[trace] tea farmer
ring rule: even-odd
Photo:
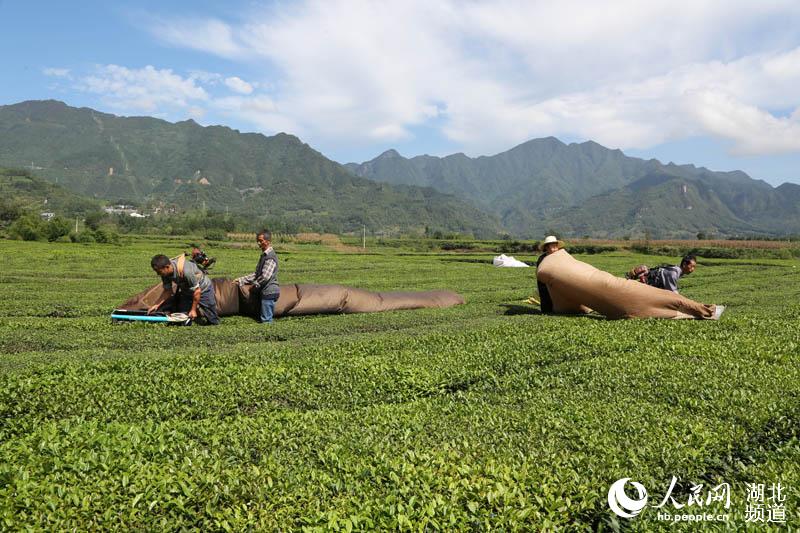
[[[252,274],[235,279],[234,282],[240,285],[254,285],[250,294],[256,294],[260,300],[260,313],[259,320],[262,324],[272,322],[275,306],[280,294],[280,289],[277,277],[278,273],[278,258],[271,244],[271,232],[263,230],[256,234],[256,241],[262,251],[255,270]]]
[[[216,308],[216,300],[213,285],[204,272],[193,261],[187,261],[183,255],[171,261],[167,256],[159,254],[151,258],[151,268],[162,278],[163,286],[163,291],[157,302],[148,308],[148,314],[158,310],[187,313],[190,318],[195,321],[200,315],[208,325],[220,324]],[[173,282],[177,287],[177,292],[173,293]]]
[[[543,252],[537,260],[537,269],[544,258],[562,248],[564,243],[556,238],[556,237],[551,235],[546,237],[540,246],[540,250]],[[537,281],[537,287],[540,299],[540,307],[542,313],[552,313],[553,309],[553,304],[546,285],[544,283]]]
[[[680,265],[667,266],[661,267],[651,270],[647,279],[648,284],[656,287],[678,293],[678,289],[677,284],[680,277],[691,274],[696,269],[696,257],[690,254],[683,257],[681,261]]]

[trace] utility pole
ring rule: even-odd
[[[79,219],[80,218],[76,217],[75,226],[75,233],[78,233],[78,229]]]
[[[362,247],[365,251],[366,247],[366,227],[364,224],[363,229]]]

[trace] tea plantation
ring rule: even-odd
[[[0,529],[95,530],[330,530],[674,530],[658,513],[722,513],[720,502],[688,504],[698,483],[703,496],[724,482],[731,487],[727,521],[677,524],[679,530],[800,528],[800,269],[796,260],[726,260],[701,258],[696,272],[681,281],[682,293],[697,300],[729,306],[721,321],[631,321],[543,316],[522,301],[535,291],[534,269],[493,269],[489,255],[333,252],[318,246],[279,246],[282,283],[340,283],[374,290],[453,289],[464,295],[468,304],[450,309],[279,319],[269,327],[243,317],[226,318],[215,328],[109,323],[110,310],[128,297],[157,281],[148,263],[154,253],[178,254],[186,243],[164,238],[118,246],[0,242]],[[648,506],[637,518],[618,518],[608,507],[609,485],[623,477],[647,487]],[[212,274],[238,276],[253,268],[259,251],[228,246],[207,249],[219,261]],[[578,257],[618,275],[635,264],[675,260],[619,252]],[[768,489],[781,483],[783,522]],[[750,500],[749,484],[765,484],[765,501]],[[674,476],[678,478],[672,500],[658,510]],[[761,519],[747,511],[749,503],[761,505]]]

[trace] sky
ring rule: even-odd
[[[341,163],[366,161],[393,147],[405,156],[465,153],[472,157],[496,154],[533,138],[554,136],[567,143],[591,140],[633,156],[724,170],[740,170],[774,185],[800,181],[800,8],[798,0],[589,1],[579,0],[436,0],[368,1],[363,0],[95,1],[0,0],[0,47],[3,51],[0,105],[35,99],[57,99],[71,105],[127,116],[153,116],[174,122],[191,118],[203,125],[222,124],[245,132],[292,133],[328,157]]]

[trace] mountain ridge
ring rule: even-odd
[[[165,203],[189,208],[203,206],[250,216],[285,220],[297,226],[336,232],[356,231],[364,226],[380,233],[420,233],[436,229],[489,237],[505,231],[517,237],[540,238],[543,233],[616,237],[644,234],[678,238],[702,234],[723,236],[800,234],[800,185],[787,182],[776,188],[741,171],[718,172],[690,164],[665,163],[626,156],[621,150],[607,148],[594,141],[567,144],[552,136],[527,141],[498,154],[472,158],[460,152],[441,157],[422,155],[406,158],[393,148],[364,163],[338,164],[292,134],[244,133],[224,125],[203,126],[191,119],[174,123],[148,116],[121,117],[84,107],[77,109],[55,99],[0,106],[0,166],[23,167],[76,193],[107,201],[132,200],[141,204]]]
[[[482,208],[497,215],[514,234],[538,239],[543,232],[560,232],[566,235],[625,236],[635,233],[676,237],[691,237],[700,232],[722,236],[746,234],[764,235],[800,232],[800,206],[782,196],[794,198],[796,185],[788,182],[776,188],[762,180],[755,180],[740,170],[721,172],[689,164],[662,163],[654,158],[648,160],[626,156],[620,149],[609,149],[593,141],[566,144],[553,136],[528,141],[497,154],[472,158],[459,153],[440,157],[426,155],[404,158],[392,149],[367,162],[347,165],[348,170],[360,176],[390,183],[413,183],[419,186],[427,185],[474,202]],[[667,199],[665,195],[677,195],[678,183],[665,190],[658,189],[660,184],[646,180],[656,176],[671,176],[696,192],[702,189],[704,193],[695,199],[694,213],[681,213],[690,219],[681,223],[675,198]],[[615,214],[620,209],[636,213],[636,205],[653,202],[658,197],[662,198],[656,210],[660,216],[620,220]],[[701,213],[719,211],[721,202],[728,214],[716,220]],[[624,206],[612,199],[616,193],[627,198]],[[651,194],[649,198],[637,198],[636,194]]]
[[[285,133],[269,136],[258,133],[242,133],[226,126],[201,126],[191,119],[174,123],[151,117],[121,117],[87,108],[75,108],[54,99],[0,106],[0,165],[8,167],[33,167],[36,173],[77,193],[111,201],[123,200],[141,203],[164,202],[189,207],[203,206],[261,217],[281,218],[307,228],[338,232],[359,230],[364,226],[381,233],[424,232],[426,227],[485,236],[497,235],[502,229],[497,218],[478,209],[471,203],[431,188],[386,184],[355,176],[293,135]]]

